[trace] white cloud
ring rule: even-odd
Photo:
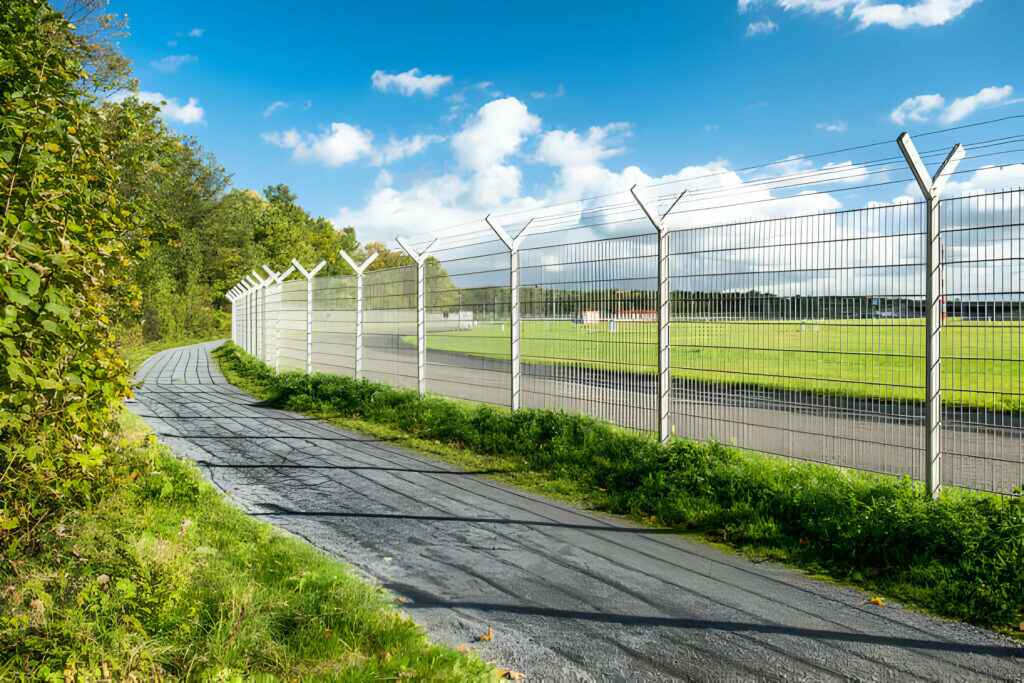
[[[480,108],[477,112],[452,139],[452,148],[459,163],[474,174],[474,198],[479,205],[492,205],[518,194],[521,175],[518,168],[505,164],[506,158],[518,151],[526,137],[540,131],[541,119],[530,113],[525,105],[513,96],[489,102]]]
[[[552,98],[553,99],[565,96],[566,90],[563,84],[559,83],[555,91],[553,92],[549,92],[541,90],[535,91],[531,91],[530,96],[534,99]]]
[[[894,3],[878,4],[867,2],[859,2],[851,11],[851,18],[858,22],[858,28],[864,29],[874,25],[883,25],[898,29],[904,29],[916,26],[927,27],[939,26],[957,18],[980,0],[924,0],[908,5]]]
[[[1004,102],[1013,94],[1013,86],[1006,85],[1001,87],[993,86],[984,88],[974,95],[955,99],[943,113],[940,120],[946,124],[955,123],[974,113],[977,109],[993,106]]]
[[[392,137],[380,150],[373,144],[373,132],[343,122],[332,122],[328,130],[318,134],[300,132],[294,129],[264,133],[260,137],[267,143],[292,151],[294,159],[317,161],[329,167],[338,167],[362,159],[368,159],[373,165],[385,165],[418,154],[431,144],[445,140],[442,136],[417,134],[407,138]]]
[[[543,134],[536,155],[536,160],[549,165],[561,167],[589,165],[594,165],[600,160],[616,156],[625,152],[625,148],[613,146],[609,147],[607,143],[617,144],[617,136],[630,136],[630,124],[623,122],[616,122],[603,126],[592,126],[585,136],[581,136],[574,130],[554,130]]]
[[[830,13],[857,22],[857,29],[864,29],[878,25],[886,26],[900,30],[917,26],[924,27],[940,26],[958,18],[981,0],[920,0],[908,3],[889,2],[885,3],[874,0],[774,0],[780,8],[789,11],[804,11],[812,13]],[[741,13],[753,6],[756,0],[739,0],[738,9]]]
[[[150,66],[163,73],[175,73],[181,66],[198,61],[198,57],[188,54],[183,55],[169,55],[158,60],[150,61]]]
[[[314,160],[330,167],[338,167],[364,157],[371,157],[374,152],[372,141],[373,136],[371,132],[343,122],[332,122],[328,130],[320,134],[301,134],[294,129],[278,132],[265,133],[261,137],[266,142],[293,151],[293,158],[300,160]]]
[[[197,98],[190,97],[184,105],[180,104],[176,98],[169,98],[158,92],[140,91],[136,93],[125,91],[120,91],[107,98],[113,102],[121,102],[128,98],[133,96],[143,102],[154,105],[160,108],[160,114],[164,119],[187,125],[202,122],[205,114],[204,109],[200,107]]]
[[[769,34],[777,30],[779,26],[773,21],[769,19],[749,23],[746,32],[746,37]]]
[[[391,137],[388,142],[377,154],[376,164],[388,164],[398,160],[418,154],[431,144],[444,141],[445,137],[436,135],[425,135],[417,134],[407,138],[399,138]]]
[[[264,109],[263,114],[263,118],[268,118],[274,114],[278,110],[285,108],[289,106],[287,102],[281,101],[274,101]]]
[[[833,121],[835,122],[819,123],[816,124],[816,128],[830,133],[845,133],[848,129],[848,124],[844,121]]]
[[[390,74],[382,70],[375,70],[371,76],[371,81],[375,89],[381,92],[396,91],[405,96],[410,96],[421,93],[427,96],[433,96],[443,87],[452,81],[452,75],[420,75],[420,68],[414,68],[405,72],[394,74]]]
[[[932,115],[942,110],[939,120],[944,124],[950,124],[958,122],[981,109],[1021,101],[1009,99],[1015,90],[1011,85],[991,86],[982,89],[973,95],[956,98],[947,108],[945,99],[941,94],[919,95],[907,99],[891,112],[890,117],[894,123],[902,125],[909,121],[921,123],[930,120]]]
[[[187,36],[191,38],[199,38],[203,36],[205,32],[205,28],[200,28],[192,28],[189,32],[188,30]]]
[[[932,113],[944,106],[945,100],[941,94],[926,94],[908,98],[890,113],[890,120],[899,125],[904,125],[907,121],[918,122],[926,122]]]

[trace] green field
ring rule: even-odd
[[[874,399],[923,401],[924,397],[924,319],[851,319],[847,320],[750,322],[716,321],[673,322],[671,329],[673,376],[699,381],[776,388]],[[942,375],[943,399],[945,404],[1018,411],[1024,406],[1024,370],[1021,365],[1024,327],[1019,322],[990,322],[949,319],[942,331]],[[648,322],[618,322],[616,332],[609,332],[608,323],[582,326],[568,321],[527,321],[522,322],[522,358],[524,363],[571,365],[577,367],[649,373],[656,371],[656,324]],[[427,348],[498,359],[510,358],[508,324],[482,323],[469,330],[427,333]],[[415,345],[415,337],[403,337],[404,342]]]

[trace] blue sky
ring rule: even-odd
[[[300,10],[233,0],[160,2],[113,0],[111,10],[128,13],[132,34],[122,42],[145,96],[167,100],[163,115],[175,129],[196,136],[233,175],[237,188],[286,182],[310,212],[355,225],[362,240],[418,233],[504,211],[529,211],[546,204],[627,189],[634,182],[648,184],[738,168],[783,157],[892,139],[903,129],[922,131],[1024,112],[1020,28],[1024,21],[1024,5],[1014,0],[907,0],[899,4],[861,0],[758,0],[650,3],[632,9],[620,3],[514,3],[482,9],[478,3],[304,3]],[[798,208],[821,209],[859,205],[875,197],[856,193]],[[900,187],[883,191],[889,199],[910,190]],[[857,161],[852,152],[831,162]]]

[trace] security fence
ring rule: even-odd
[[[415,265],[374,271],[343,254],[353,274],[320,278],[297,263],[285,273],[254,272],[231,291],[233,341],[279,370],[332,373],[509,408],[544,408],[580,412],[664,439],[674,436],[719,442],[749,450],[924,480],[933,496],[943,483],[1009,495],[1024,484],[1024,280],[1024,192],[1016,190],[942,197],[941,190],[963,153],[958,145],[932,179],[905,134],[899,144],[925,200],[743,221],[742,208],[726,221],[704,220],[722,215],[699,191],[665,194],[647,203],[637,192],[621,203],[539,216],[513,239],[492,216],[481,221],[483,229],[429,243],[400,243]]]

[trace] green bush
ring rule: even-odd
[[[921,484],[902,479],[740,452],[717,444],[675,439],[666,444],[583,416],[539,410],[506,411],[456,402],[333,375],[288,373],[278,375],[231,344],[215,352],[225,370],[259,386],[281,408],[359,419],[398,428],[412,435],[522,464],[523,469],[573,481],[592,491],[599,491],[609,512],[628,514],[685,530],[701,531],[735,545],[760,548],[834,576],[884,590],[943,614],[985,625],[1016,624],[1024,614],[1024,501],[948,488],[936,502],[926,498]]]

